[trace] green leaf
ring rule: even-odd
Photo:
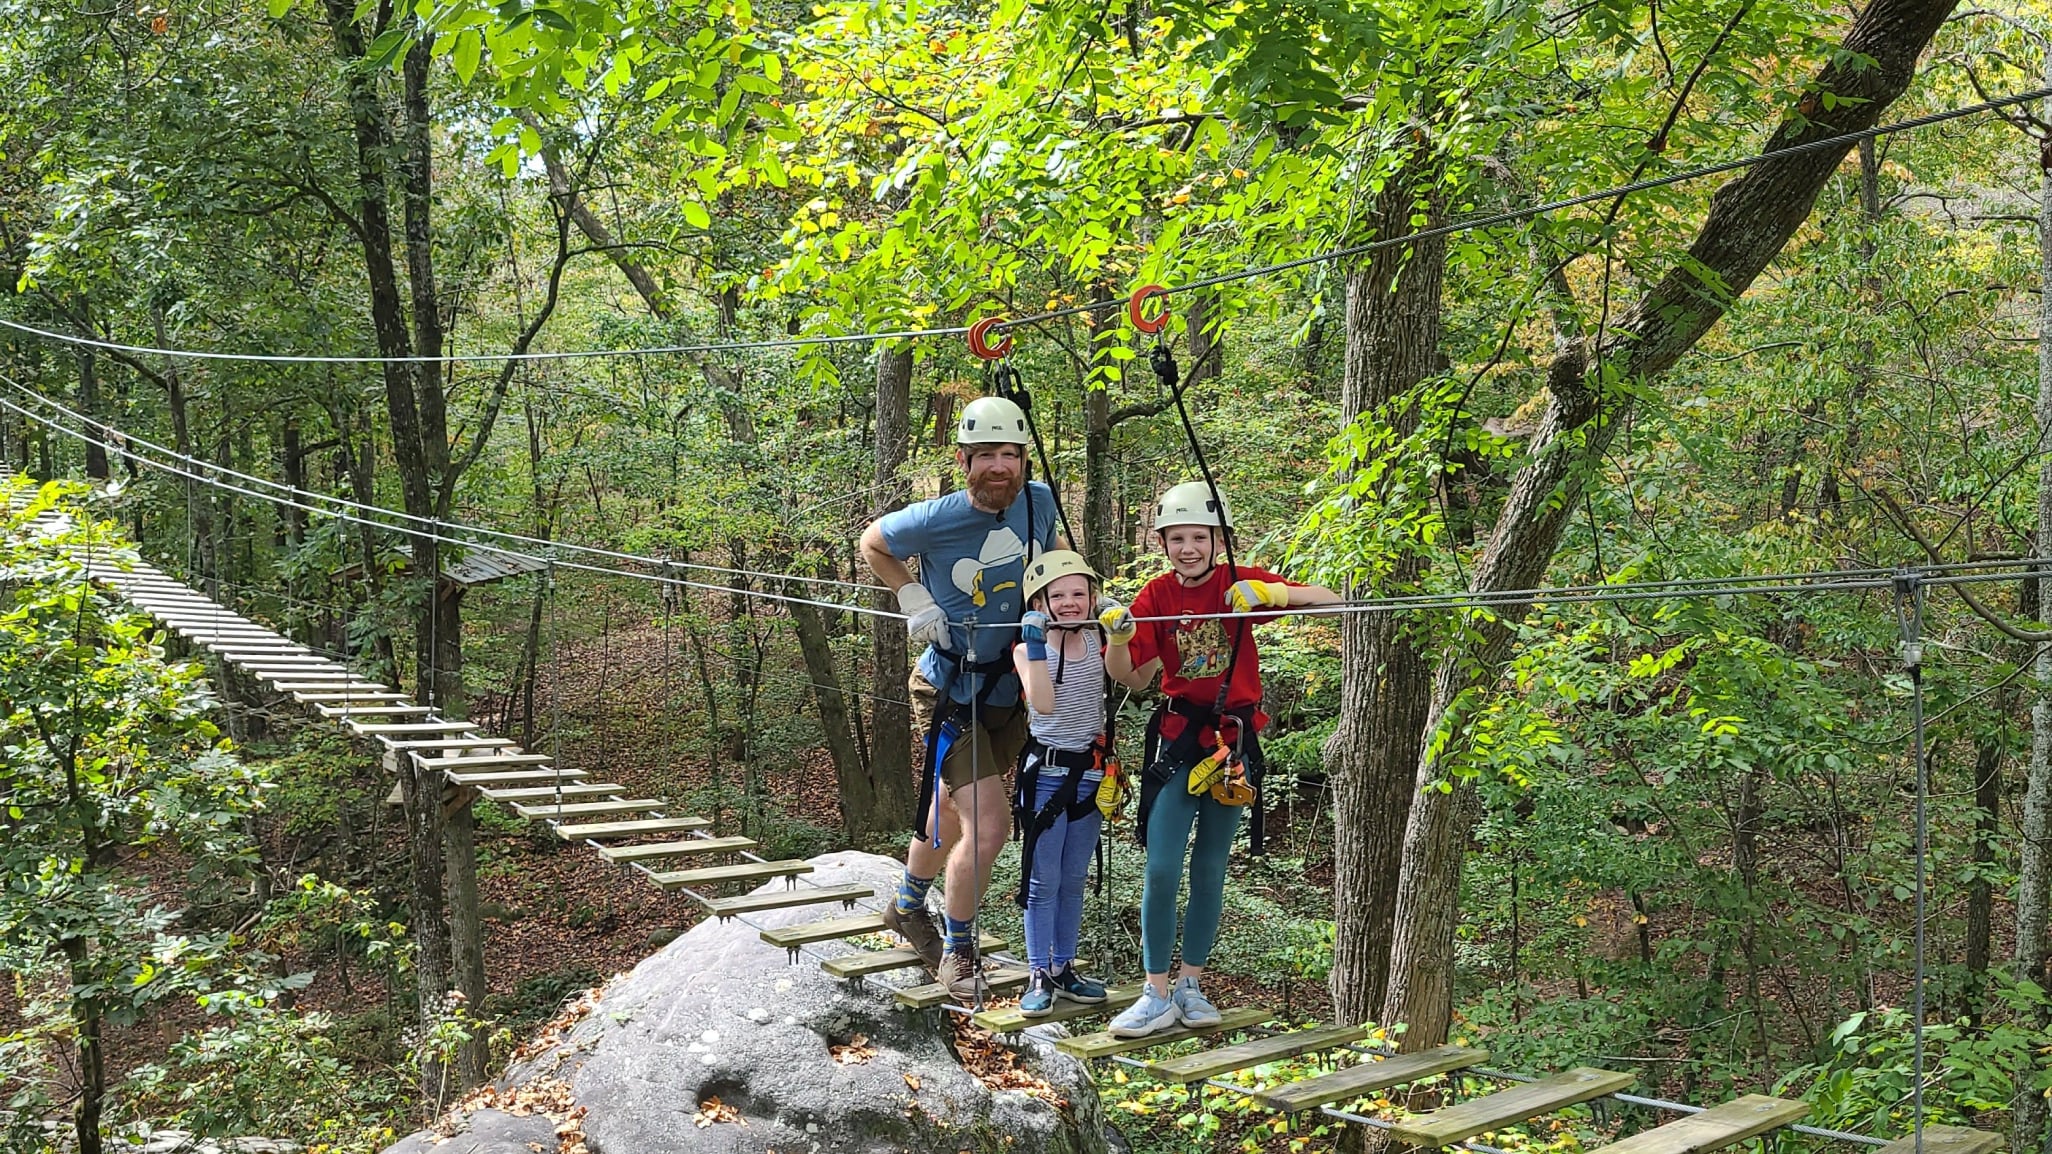
[[[459,80],[464,84],[469,84],[479,64],[483,47],[481,34],[474,29],[462,32],[457,38],[451,62]]]
[[[680,202],[680,209],[687,223],[698,229],[707,230],[711,228],[711,217],[704,205],[694,200],[685,200]]]

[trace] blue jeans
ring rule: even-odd
[[[1031,968],[1050,971],[1067,966],[1075,958],[1080,937],[1088,872],[1100,834],[1103,817],[1093,804],[1085,817],[1073,820],[1062,814],[1037,838],[1028,877],[1028,901],[1024,921],[1027,957]],[[1037,776],[1035,812],[1044,807],[1065,780],[1066,771],[1044,766]],[[1092,803],[1098,786],[1095,781],[1079,785],[1079,802]]]
[[[1244,807],[1222,805],[1205,793],[1192,796],[1188,791],[1189,772],[1177,775],[1156,794],[1147,822],[1147,856],[1141,915],[1143,963],[1147,973],[1167,973],[1174,955],[1178,928],[1177,901],[1188,854],[1189,896],[1182,927],[1182,962],[1189,966],[1204,967],[1217,938],[1230,850]]]

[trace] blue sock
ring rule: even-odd
[[[923,907],[929,892],[934,884],[935,879],[931,878],[922,879],[915,877],[908,869],[904,872],[899,884],[895,901],[895,906],[900,913],[908,913]]]
[[[973,953],[975,942],[973,921],[961,921],[944,915],[946,936],[945,949],[948,953],[968,954]]]

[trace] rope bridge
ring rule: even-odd
[[[232,610],[110,545],[65,545],[93,580],[216,661],[269,687],[351,734],[380,744],[391,769],[401,757],[442,776],[444,806],[453,809],[487,798],[669,891],[682,893],[724,920],[767,910],[838,904],[849,910],[877,896],[868,886],[819,886],[802,878],[813,870],[805,860],[765,860],[752,838],[715,835],[706,817],[670,814],[670,803],[591,776],[439,711]],[[1599,1148],[1602,1154],[1705,1154],[1785,1127],[1814,1136],[1880,1147],[1880,1154],[1992,1154],[2005,1144],[2001,1134],[1961,1127],[1923,1126],[1894,1142],[1800,1124],[1811,1108],[1800,1100],[1751,1093],[1708,1108],[1630,1094],[1634,1075],[1584,1066],[1539,1078],[1487,1069],[1488,1050],[1452,1044],[1402,1054],[1367,1043],[1373,1027],[1325,1024],[1262,1034],[1277,1014],[1259,1006],[1232,1009],[1216,1027],[1176,1028],[1133,1040],[1098,1032],[1063,1037],[1056,1046],[1081,1060],[1113,1060],[1163,1083],[1227,1091],[1283,1115],[1310,1111],[1387,1131],[1404,1144],[1506,1154],[1476,1139],[1502,1128],[1603,1099],[1668,1111],[1680,1117]],[[1059,1003],[1051,1013],[1027,1020],[1016,1007],[952,1005],[944,985],[927,984],[894,989],[895,1001],[907,1009],[949,1009],[994,1034],[1013,1038],[1034,1025],[1101,1017],[1117,1012],[1140,996],[1139,984],[1111,988],[1102,1005]],[[1508,1083],[1502,1089],[1394,1120],[1355,1113],[1344,1104],[1450,1075]],[[759,931],[764,942],[789,949],[793,963],[812,946],[881,932],[881,915],[867,912]],[[823,958],[822,971],[850,982],[921,965],[911,949],[885,949]],[[1223,1079],[1267,1064],[1308,1059],[1324,1070],[1255,1087]],[[1151,1060],[1132,1055],[1183,1041],[1231,1036],[1244,1039],[1192,1054]],[[67,514],[49,508],[29,520],[35,530],[53,537],[76,528]],[[2,463],[0,477],[11,514],[24,509],[34,497]],[[1010,963],[989,976],[993,990],[1014,989],[1026,983],[1025,967]],[[711,896],[714,888],[783,878],[786,887],[736,896]],[[983,948],[994,955],[1009,943],[986,934]]]

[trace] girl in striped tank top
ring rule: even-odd
[[[1104,821],[1096,799],[1103,777],[1105,680],[1103,649],[1095,616],[1104,609],[1092,589],[1097,576],[1079,554],[1061,549],[1045,553],[1027,565],[1023,587],[1028,610],[1022,617],[1014,659],[1029,712],[1029,739],[1021,763],[1015,807],[1025,840],[1020,903],[1025,909],[1025,939],[1031,977],[1020,1007],[1024,1017],[1050,1014],[1057,998],[1092,1004],[1106,1000],[1105,986],[1078,973],[1073,965],[1080,937],[1087,874]]]

